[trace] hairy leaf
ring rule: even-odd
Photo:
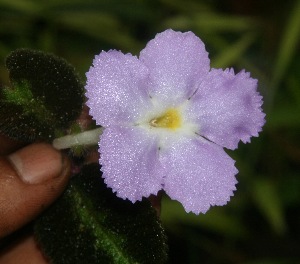
[[[9,71],[9,75],[11,82],[11,87],[5,87],[0,92],[0,130],[12,138],[23,141],[32,142],[38,139],[41,140],[51,141],[55,135],[55,131],[62,131],[70,126],[70,123],[76,119],[80,112],[84,101],[83,96],[83,86],[71,65],[64,60],[53,55],[27,49],[20,49],[11,53],[6,60],[6,66]]]
[[[37,238],[45,253],[53,263],[65,264],[94,263],[153,263],[157,264],[166,262],[166,238],[162,228],[154,210],[147,200],[133,204],[129,201],[118,198],[105,185],[101,176],[99,165],[94,164],[84,167],[81,173],[72,179],[69,187],[61,198],[37,220],[35,227],[35,231]]]

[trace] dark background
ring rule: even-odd
[[[191,30],[204,41],[209,52],[213,67],[234,67],[236,71],[243,69],[250,71],[253,77],[259,79],[259,89],[264,97],[264,110],[267,114],[267,122],[259,138],[253,138],[251,144],[240,144],[239,149],[228,153],[237,161],[236,165],[240,172],[237,177],[239,182],[235,195],[227,206],[212,208],[207,214],[197,216],[185,213],[180,204],[167,198],[163,199],[162,220],[168,233],[170,249],[170,263],[196,263],[219,264],[223,263],[264,264],[300,263],[300,139],[300,52],[299,48],[300,30],[300,1],[294,0],[276,1],[224,0],[220,1],[206,0],[85,0],[30,0],[0,0],[0,82],[8,85],[8,74],[4,65],[5,57],[16,48],[25,47],[51,52],[66,59],[75,66],[84,81],[94,55],[103,50],[116,49],[138,55],[140,51],[155,34],[169,28],[185,31]]]

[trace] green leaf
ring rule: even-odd
[[[155,211],[147,200],[133,204],[129,201],[118,198],[105,185],[101,176],[99,165],[93,164],[84,167],[81,173],[73,178],[68,188],[60,199],[37,220],[35,227],[35,234],[45,253],[53,263],[65,264],[88,263],[166,263],[166,238]]]
[[[283,207],[282,203],[279,197],[279,193],[274,183],[265,179],[255,180],[253,191],[253,197],[258,207],[261,211],[262,215],[264,215],[267,220],[273,228],[275,232],[279,234],[283,234],[286,230],[286,224],[284,216]]]
[[[271,85],[272,89],[271,98],[271,102],[273,103],[275,95],[280,83],[285,76],[285,74],[290,65],[290,63],[294,57],[298,49],[298,45],[300,38],[300,1],[295,1],[295,6],[291,9],[292,11],[286,26],[285,31],[281,39],[281,43],[280,43],[277,57],[273,69],[273,73]]]
[[[300,107],[299,105],[283,103],[280,105],[269,114],[268,117],[265,129],[274,129],[280,127],[284,127],[299,128],[300,126]]]
[[[260,22],[250,17],[238,16],[230,16],[221,14],[213,13],[210,11],[203,11],[203,10],[195,15],[190,15],[188,16],[184,15],[180,15],[172,17],[168,19],[164,22],[165,27],[175,28],[183,30],[190,30],[191,28],[202,33],[216,34],[220,32],[239,32],[254,32],[260,26]]]
[[[219,14],[209,13],[205,13],[204,15],[200,14],[194,17],[195,28],[196,27],[205,31],[209,31],[226,32],[224,31],[233,32],[237,32],[251,30],[255,30],[258,26],[259,23],[254,19],[249,17],[241,16],[231,16]]]
[[[0,7],[10,9],[15,12],[22,12],[30,14],[40,11],[38,7],[38,4],[34,2],[36,1],[32,1],[26,0],[28,1],[16,0],[12,1],[8,0],[1,0],[0,3]]]
[[[245,34],[235,43],[226,48],[218,54],[218,56],[212,59],[212,67],[220,68],[227,67],[235,62],[242,57],[247,50],[255,40],[256,38],[255,34],[251,33],[246,33],[248,34]]]
[[[0,102],[0,127],[1,133],[5,134],[11,138],[28,142],[32,142],[39,138],[51,139],[55,132],[52,127],[45,123],[40,123],[38,119],[32,115],[24,112],[22,107],[18,105],[12,103],[6,102]]]
[[[55,137],[55,133],[69,128],[70,124],[78,117],[83,105],[83,86],[73,68],[66,61],[51,54],[47,54],[40,51],[35,51],[27,49],[21,49],[13,52],[9,55],[6,61],[6,66],[8,69],[12,87],[5,87],[0,92],[0,130],[12,138],[23,141],[32,142],[38,139],[43,140],[50,141]]]
[[[104,41],[118,47],[121,45],[122,49],[135,50],[141,48],[140,43],[131,36],[129,30],[123,27],[121,21],[117,17],[103,12],[104,13],[99,12],[78,10],[78,11],[59,13],[57,19],[59,22],[73,30],[96,39],[99,40]],[[94,23],[90,23],[91,20]]]
[[[245,226],[233,215],[228,214],[224,208],[219,207],[215,208],[211,208],[206,214],[196,215],[191,213],[187,214],[179,203],[169,199],[170,198],[165,198],[162,202],[162,213],[161,218],[163,222],[167,227],[175,232],[180,232],[180,224],[187,224],[196,228],[201,227],[207,230],[230,237],[239,238],[247,237],[249,234]]]

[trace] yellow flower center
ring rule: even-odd
[[[164,113],[160,116],[156,118],[154,118],[150,121],[150,125],[154,127],[162,128],[166,128],[174,130],[180,127],[182,122],[181,123],[181,118],[180,114],[177,109],[171,108]]]

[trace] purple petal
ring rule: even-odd
[[[87,76],[86,95],[88,99],[87,104],[90,109],[90,113],[98,124],[106,127],[112,124],[132,122],[142,115],[150,102],[146,89],[145,80],[148,75],[148,70],[136,57],[129,54],[125,55],[117,51],[110,51],[108,52],[101,52],[100,55],[96,56],[93,62],[93,66],[86,75]]]
[[[149,93],[154,98],[159,97],[158,99],[163,102],[168,101],[171,95],[174,104],[183,99],[187,99],[196,89],[195,84],[208,73],[210,66],[209,67],[210,62],[203,42],[191,32],[182,33],[171,30],[168,30],[156,35],[156,37],[148,43],[144,50],[141,51],[140,60],[149,68],[151,83],[149,87]]]
[[[240,140],[245,143],[250,142],[251,136],[257,136],[265,122],[264,118],[265,116],[261,109],[262,103],[262,98],[257,91],[257,80],[250,78],[250,74],[243,71],[235,75],[233,70],[212,69],[205,80],[200,84],[197,92],[190,100],[190,104],[187,112],[188,117],[199,125],[200,129],[199,134],[224,147],[231,149],[236,149]]]
[[[166,173],[164,181],[165,184],[164,189],[171,198],[177,200],[182,203],[187,212],[191,211],[197,214],[206,212],[211,206],[218,205],[225,205],[233,194],[237,182],[234,176],[238,172],[234,165],[234,161],[225,152],[221,147],[199,137],[198,139],[186,139],[182,141],[174,142],[172,147],[165,150],[161,155],[161,162],[165,169]]]
[[[100,162],[102,166],[103,178],[105,179],[105,183],[116,192],[118,197],[125,199],[127,198],[133,202],[139,200],[143,197],[147,197],[151,194],[156,194],[162,187],[162,171],[161,166],[158,161],[158,144],[155,136],[148,134],[144,129],[137,127],[128,127],[112,126],[104,130],[99,144],[101,153]]]

